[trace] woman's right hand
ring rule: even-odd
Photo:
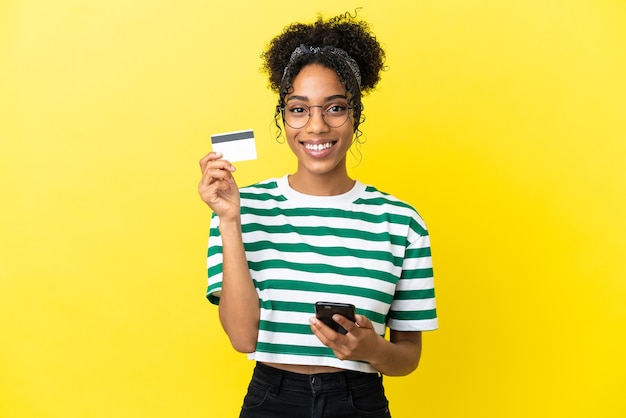
[[[229,161],[222,159],[222,153],[211,152],[205,156],[200,160],[200,167],[202,175],[198,188],[198,192],[204,202],[212,209],[215,214],[219,216],[221,221],[238,219],[240,215],[240,197],[237,185],[232,174],[236,170]]]

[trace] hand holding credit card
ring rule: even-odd
[[[222,153],[223,158],[231,162],[253,160],[257,158],[254,135],[252,130],[244,130],[242,131],[230,132],[211,135],[212,147],[212,151]]]

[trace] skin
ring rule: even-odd
[[[219,307],[220,321],[233,346],[237,351],[249,353],[255,351],[259,322],[259,299],[248,268],[242,241],[239,192],[233,175],[235,168],[218,153],[209,153],[199,161],[202,175],[198,190],[201,197],[220,218],[220,231],[223,242],[223,281]],[[303,128],[294,129],[285,124],[285,132],[288,144],[298,161],[296,172],[288,177],[291,187],[300,192],[311,195],[325,196],[341,194],[350,190],[356,182],[347,174],[346,157],[353,140],[353,120],[351,111],[347,123],[337,128],[330,128],[322,118],[320,108],[311,108],[310,120]],[[355,324],[339,314],[332,318],[349,332],[345,335],[337,333],[315,318],[310,319],[311,330],[323,344],[331,348],[340,360],[365,360],[380,372],[387,375],[406,375],[417,368],[421,354],[422,341],[421,332],[407,332],[391,331],[389,341],[376,334],[370,319],[357,314]],[[310,106],[324,105],[340,96],[345,98],[346,90],[333,70],[317,64],[310,64],[302,69],[293,82],[293,91],[285,98],[287,104],[300,103]],[[322,366],[293,365],[271,363],[274,367],[298,373],[310,374],[340,371],[343,369]],[[320,144],[326,144],[323,150],[319,149]]]
[[[346,163],[347,153],[352,144],[353,134],[353,121],[351,111],[348,122],[337,128],[331,128],[323,121],[320,108],[312,108],[309,122],[302,128],[296,130],[285,124],[285,132],[288,144],[298,160],[297,172],[289,177],[290,186],[300,192],[313,195],[335,195],[347,192],[354,186],[354,180],[348,176]],[[304,104],[311,106],[328,104],[336,100],[347,102],[345,87],[341,84],[336,73],[332,70],[317,64],[312,64],[303,68],[294,80],[292,93],[285,97],[287,107],[296,103]],[[332,147],[321,152],[315,152],[307,149],[307,146],[317,145],[332,144]]]

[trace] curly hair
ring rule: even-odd
[[[302,68],[312,63],[316,63],[331,69],[337,73],[342,84],[346,86],[354,113],[354,131],[359,136],[358,126],[363,122],[361,96],[373,90],[380,79],[380,72],[384,69],[385,53],[375,36],[371,31],[367,22],[357,19],[356,14],[346,13],[327,20],[320,17],[312,24],[294,23],[284,28],[283,32],[271,40],[266,50],[262,55],[263,61],[262,70],[269,75],[269,87],[280,96],[275,114],[276,124],[280,132],[279,120],[285,99],[292,89],[292,82]],[[329,46],[342,49],[355,61],[359,68],[361,79],[360,87],[347,61],[336,54],[328,53],[303,54],[291,61],[292,52],[301,45],[313,48]]]

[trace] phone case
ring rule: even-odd
[[[348,332],[331,318],[335,314],[339,314],[354,322],[356,321],[355,316],[355,306],[351,304],[331,302],[316,302],[315,306],[316,312],[316,317],[329,327],[335,331],[345,335]]]

